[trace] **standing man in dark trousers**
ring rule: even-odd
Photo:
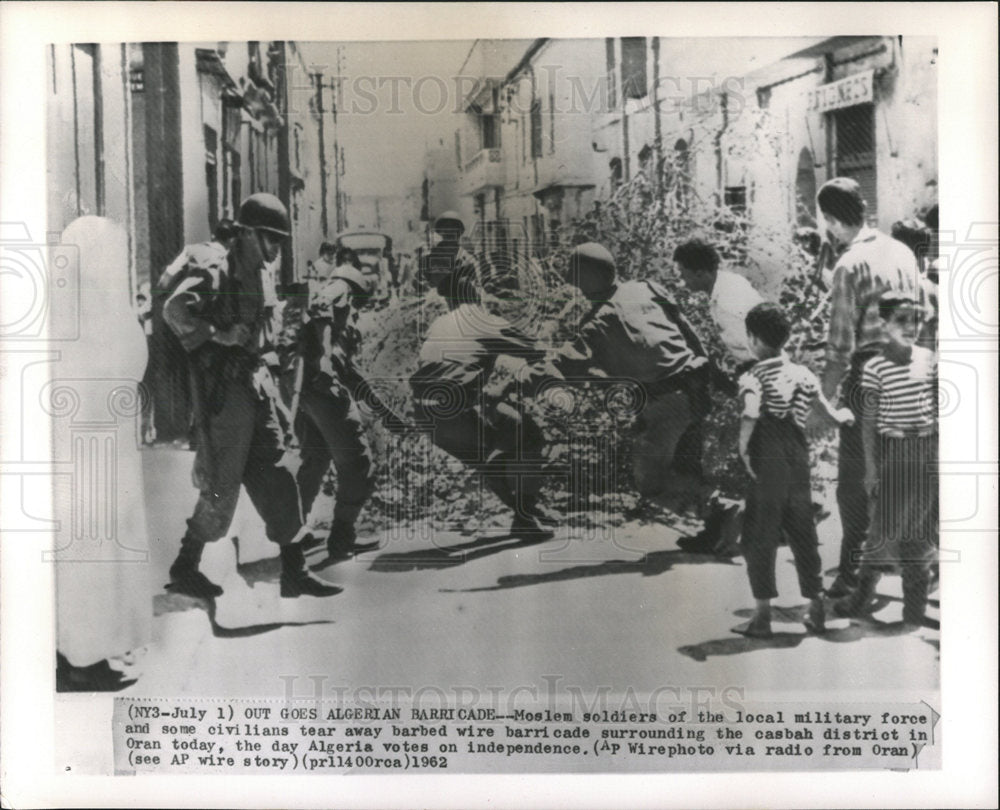
[[[221,596],[223,590],[199,571],[204,546],[223,537],[231,524],[242,484],[266,526],[267,537],[280,546],[281,569],[280,586],[282,597],[328,596],[341,592],[308,572],[299,536],[302,527],[297,486],[291,471],[281,464],[284,438],[276,416],[277,392],[269,366],[278,366],[274,343],[277,297],[270,269],[291,229],[285,206],[274,195],[259,193],[248,197],[239,208],[239,231],[223,263],[203,267],[190,262],[180,270],[163,315],[190,357],[196,431],[199,439],[193,478],[201,493],[179,553],[170,570],[170,590],[200,598]]]
[[[832,241],[846,248],[836,263],[831,292],[831,312],[825,365],[821,380],[823,396],[832,401],[839,387],[841,404],[851,409],[855,422],[840,426],[837,498],[843,533],[838,574],[828,591],[829,596],[844,596],[857,587],[861,548],[869,527],[869,496],[864,487],[865,461],[861,430],[863,404],[861,373],[865,363],[883,349],[885,338],[879,312],[879,298],[884,291],[895,290],[916,299],[921,296],[920,275],[916,258],[907,246],[887,235],[865,225],[866,205],[857,182],[850,178],[839,177],[826,182],[818,192],[817,203]],[[824,416],[814,410],[809,419],[810,433],[823,430]]]
[[[341,263],[327,280],[310,284],[306,313],[299,327],[298,349],[303,370],[296,427],[300,440],[302,461],[297,474],[304,514],[308,516],[329,466],[333,461],[337,479],[336,502],[327,543],[330,560],[339,560],[376,548],[378,543],[360,544],[356,542],[355,522],[375,487],[375,475],[371,454],[357,400],[361,398],[378,407],[382,402],[373,402],[373,393],[353,363],[362,338],[357,326],[359,302],[369,299],[374,290],[373,284],[360,270],[350,264]],[[406,424],[384,406],[380,414],[390,429],[405,429]]]
[[[540,427],[521,408],[519,399],[487,397],[484,388],[500,354],[520,358],[528,364],[519,377],[522,392],[530,395],[544,376],[536,366],[544,355],[533,340],[500,317],[491,314],[481,305],[475,261],[458,243],[465,226],[455,213],[449,212],[436,220],[435,229],[442,239],[425,258],[421,273],[447,302],[450,311],[436,319],[429,328],[419,355],[418,369],[410,380],[415,402],[415,418],[431,432],[433,443],[480,473],[489,489],[515,513],[510,534],[525,540],[544,540],[554,536],[538,506],[538,494],[542,481],[542,433]]]

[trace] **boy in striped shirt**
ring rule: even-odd
[[[859,584],[854,593],[837,602],[833,608],[839,615],[858,616],[866,612],[882,573],[901,571],[903,582],[903,625],[908,631],[920,627],[924,619],[930,568],[935,559],[938,542],[937,444],[937,374],[935,353],[918,345],[921,309],[914,297],[890,291],[879,298],[879,312],[886,340],[883,350],[864,364],[861,381],[863,410],[861,424],[865,455],[864,489],[873,499],[874,511],[867,538],[862,549]]]
[[[732,631],[754,638],[771,637],[771,600],[777,596],[775,577],[776,553],[784,530],[793,555],[802,595],[810,600],[805,626],[817,633],[825,629],[821,564],[812,508],[809,453],[804,427],[814,402],[818,401],[829,417],[841,425],[854,420],[849,408],[834,409],[820,391],[819,381],[810,370],[791,361],[782,349],[790,334],[790,323],[781,308],[771,303],[761,303],[746,315],[747,344],[759,361],[740,378],[739,385],[743,407],[739,451],[751,479],[748,494],[742,542],[749,580],[757,604],[752,618]]]

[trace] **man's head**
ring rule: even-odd
[[[603,246],[593,241],[576,246],[571,252],[566,273],[566,282],[578,288],[587,299],[593,301],[607,300],[614,288],[616,279],[616,265],[612,254]]]
[[[232,244],[238,233],[238,226],[230,219],[224,218],[217,225],[213,233],[213,241],[214,241],[224,246],[228,249]]]
[[[319,255],[324,261],[333,262],[336,255],[336,248],[334,244],[324,241],[321,245],[319,251]]]
[[[290,224],[287,210],[282,202],[275,196],[267,193],[257,193],[247,198],[239,208],[238,223],[241,227],[253,230],[257,237],[261,252],[268,263],[277,259],[281,244],[290,235]]]
[[[758,359],[774,356],[779,353],[787,341],[790,334],[790,322],[781,307],[774,303],[764,302],[753,307],[746,315],[745,324],[750,349]]]
[[[913,297],[892,291],[883,294],[879,299],[879,316],[882,321],[885,334],[891,344],[899,348],[910,348],[916,341],[919,335],[922,311],[918,303]]]
[[[359,269],[348,263],[342,263],[332,272],[330,279],[342,279],[350,286],[355,305],[358,306],[370,301],[375,289],[374,279],[366,275]]]
[[[690,291],[710,293],[715,284],[720,261],[718,253],[713,245],[703,240],[695,238],[687,240],[675,249],[673,257],[683,281]]]
[[[434,231],[445,241],[453,242],[457,243],[465,230],[464,224],[459,215],[454,211],[446,211],[437,217],[434,223]]]
[[[360,271],[361,269],[361,263],[356,251],[347,247],[340,247],[335,254],[335,264],[338,266],[350,266]]]
[[[827,225],[827,230],[834,239],[841,244],[848,244],[854,238],[865,223],[866,204],[862,196],[859,184],[853,178],[839,177],[828,181],[821,187],[817,195],[817,205]]]

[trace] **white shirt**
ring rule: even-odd
[[[735,359],[740,362],[755,359],[748,346],[745,325],[745,318],[750,309],[764,300],[746,278],[731,271],[720,269],[717,273],[716,281],[710,294],[710,314],[719,331],[722,342]]]
[[[323,281],[327,281],[334,271],[335,267],[334,262],[325,260],[324,258],[320,257],[313,261],[313,273],[315,277]]]

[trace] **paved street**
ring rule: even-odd
[[[235,525],[244,562],[237,570],[235,544],[224,540],[207,551],[203,569],[226,589],[212,611],[197,601],[161,591],[195,494],[189,483],[192,453],[159,448],[145,451],[146,485],[149,496],[155,600],[154,642],[142,678],[124,694],[282,697],[288,675],[319,677],[327,694],[335,687],[437,687],[542,686],[544,676],[558,676],[560,685],[649,693],[665,685],[735,685],[757,695],[775,690],[843,690],[935,689],[938,682],[938,630],[927,629],[907,636],[891,625],[902,617],[899,578],[887,577],[880,586],[881,603],[876,622],[856,623],[834,618],[825,637],[808,636],[800,618],[806,602],[798,594],[790,552],[781,548],[778,565],[779,596],[772,640],[748,640],[729,631],[747,618],[753,605],[742,560],[728,563],[678,550],[677,532],[661,525],[626,523],[609,539],[561,529],[554,540],[525,548],[503,538],[504,528],[432,532],[429,537],[382,535],[383,548],[362,558],[322,569],[326,550],[319,549],[310,557],[319,575],[345,588],[342,594],[326,599],[281,600],[278,591],[278,562],[251,510],[242,509]],[[819,527],[825,568],[833,566],[837,551],[835,516]],[[300,679],[295,691],[312,694],[312,686]],[[928,615],[937,620],[936,594]]]

